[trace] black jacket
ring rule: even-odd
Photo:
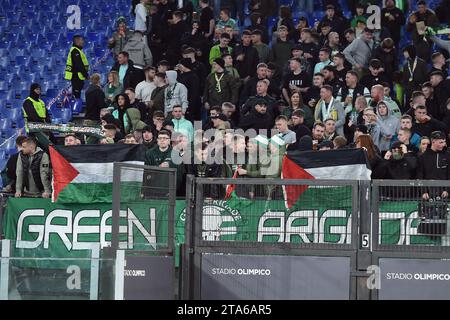
[[[242,107],[241,110],[241,117],[246,115],[246,114],[255,110],[254,108],[258,100],[262,99],[266,101],[267,106],[267,110],[272,116],[274,118],[279,115],[279,111],[275,108],[276,103],[275,98],[274,100],[271,96],[267,95],[265,97],[259,96],[256,95],[249,98],[248,99]]]
[[[251,129],[259,130],[260,129],[264,129],[268,130],[272,129],[272,128],[274,124],[274,119],[268,111],[264,114],[259,113],[255,111],[251,111],[248,115],[242,118],[240,122],[238,127],[244,130]]]
[[[421,136],[426,136],[430,137],[431,133],[434,131],[438,131],[438,130],[446,132],[446,126],[444,123],[433,118],[431,118],[431,120],[427,122],[423,123],[418,123],[414,120],[412,128],[412,133],[416,133]]]
[[[202,92],[200,86],[200,80],[197,75],[197,74],[192,71],[184,73],[178,75],[177,81],[185,85],[188,91],[188,103],[189,105],[187,111],[187,115],[186,117],[190,120],[201,120],[201,94]]]
[[[234,48],[233,53],[233,59],[235,62],[235,66],[241,78],[251,77],[255,75],[256,73],[257,66],[259,62],[259,58],[258,51],[251,45],[246,47],[240,44]],[[243,61],[237,61],[236,57],[243,53],[245,56]]]
[[[86,110],[85,119],[96,121],[100,121],[100,110],[106,106],[105,100],[105,96],[104,92],[101,87],[91,84],[88,88],[85,93],[86,101]]]
[[[71,53],[72,65],[72,73],[74,78],[78,79],[78,72],[82,73],[85,78],[89,78],[88,72],[87,71],[84,65],[80,54],[77,50],[73,50]],[[82,50],[83,49],[74,45],[73,46],[78,48],[78,49]]]
[[[140,82],[145,80],[145,75],[143,70],[134,67],[134,64],[132,60],[128,60],[128,68],[126,72],[125,76],[123,80],[123,88],[126,89],[131,87],[131,88],[135,89],[136,87]],[[119,72],[120,66],[118,62],[116,62],[112,68],[111,71],[115,71]]]
[[[27,115],[27,121],[30,122],[41,122],[50,123],[51,121],[48,111],[46,109],[46,115],[45,119],[39,117],[34,107],[32,102],[28,100],[24,100],[23,104],[23,108]],[[30,91],[29,97],[36,101],[39,101],[40,97],[40,96],[35,93],[33,92],[35,91]]]
[[[427,180],[449,180],[450,176],[449,173],[450,153],[445,149],[440,152],[436,152],[429,148],[418,159],[417,178]]]
[[[392,159],[388,160],[383,159],[380,165],[379,170],[381,176],[379,178],[383,179],[387,179],[404,180],[414,179],[416,175],[417,162],[417,158],[412,154],[408,153],[400,160],[396,160]]]

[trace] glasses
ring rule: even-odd
[[[157,140],[168,140],[171,138],[165,137],[158,137]]]

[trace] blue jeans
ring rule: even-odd
[[[312,0],[297,0],[297,10],[300,11],[305,11],[309,13],[313,13],[314,9],[314,1]]]

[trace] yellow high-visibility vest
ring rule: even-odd
[[[83,64],[87,72],[89,68],[89,64],[87,59],[83,51],[78,48],[74,46],[72,46],[69,52],[66,65],[65,74],[65,79],[67,80],[71,80],[73,75],[72,68],[72,60],[71,55],[73,50],[77,50],[80,54]],[[78,77],[81,81],[86,79],[82,73],[78,71]]]

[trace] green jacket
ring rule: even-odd
[[[128,126],[129,127],[124,130],[128,133],[132,133],[136,130],[141,130],[147,125],[142,121],[141,120],[141,115],[140,111],[136,108],[128,108],[126,112],[128,120],[127,122]]]
[[[236,105],[238,103],[239,93],[239,82],[232,76],[226,72],[225,73],[217,77],[219,78],[221,92],[218,92],[217,88],[216,73],[209,74],[206,80],[205,88],[204,93],[204,101],[209,103],[210,106],[220,105],[224,102],[230,102]]]
[[[209,62],[211,66],[216,58],[220,58],[222,55],[220,48],[220,44],[213,46],[210,51],[209,58]],[[228,51],[230,55],[232,52],[232,48],[230,47],[228,47]]]

